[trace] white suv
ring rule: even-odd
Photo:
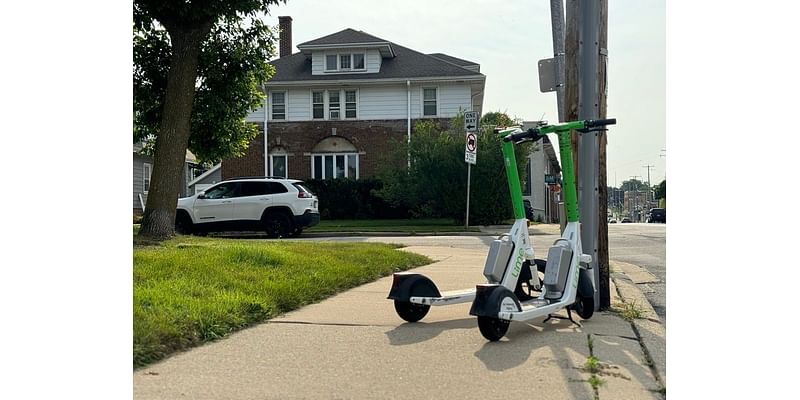
[[[192,196],[178,199],[175,227],[178,233],[187,234],[192,233],[203,235],[212,231],[265,231],[269,237],[275,238],[300,235],[304,229],[318,224],[320,220],[317,197],[298,180],[266,177],[246,177],[226,180]]]

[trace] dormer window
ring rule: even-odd
[[[327,55],[326,58],[326,65],[325,70],[328,71],[336,71],[337,69],[337,55]]]
[[[352,53],[353,63],[353,69],[356,70],[361,70],[365,69],[365,61],[364,63],[365,55],[362,53],[354,53],[353,55]]]
[[[325,57],[325,72],[339,72],[362,71],[366,70],[365,63],[365,53],[340,53],[338,54],[327,54]]]

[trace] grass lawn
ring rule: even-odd
[[[306,232],[401,232],[405,233],[420,232],[466,232],[464,231],[476,232],[480,230],[476,227],[472,227],[465,229],[463,225],[457,225],[450,219],[377,219],[355,220],[328,220],[322,219],[319,224],[306,230]]]
[[[237,330],[311,303],[317,302],[334,294],[396,272],[431,263],[427,257],[396,250],[398,246],[373,243],[325,243],[241,240],[179,236],[156,246],[134,246],[133,281],[134,285],[133,318],[134,326],[133,339],[134,367],[139,367],[163,358],[171,353],[217,339]]]

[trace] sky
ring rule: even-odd
[[[486,78],[483,112],[498,111],[527,121],[543,119],[554,123],[558,119],[555,92],[540,93],[538,81],[538,60],[553,57],[549,0],[501,1],[479,0],[448,1],[412,0],[403,1],[365,0],[332,1],[309,0],[290,0],[275,7],[265,19],[268,24],[278,26],[278,16],[292,16],[293,53],[297,44],[349,28],[362,31],[423,53],[442,53],[479,63]],[[609,131],[607,153],[607,183],[617,187],[633,176],[646,182],[649,168],[650,183],[657,184],[666,177],[666,147],[665,128],[666,100],[666,6],[663,0],[639,0],[635,1],[609,1],[608,40],[609,53],[608,78],[608,118],[617,118],[617,124]]]

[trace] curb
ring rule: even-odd
[[[511,226],[480,226],[476,227],[481,230],[477,232],[449,232],[427,231],[408,233],[410,232],[337,232],[333,231],[329,232],[304,232],[300,238],[341,237],[362,237],[366,236],[385,237],[402,237],[425,236],[496,236],[509,233]],[[533,236],[540,235],[547,235],[560,234],[558,226],[548,228],[547,225],[539,227],[535,225],[529,228],[529,234]]]
[[[610,277],[617,291],[617,295],[626,303],[634,303],[642,312],[642,318],[634,319],[630,324],[637,336],[658,382],[665,388],[667,384],[666,375],[666,330],[657,314],[642,291],[638,287],[635,280],[628,275],[631,267],[645,270],[633,264],[611,260],[610,264],[620,265],[625,264],[627,272],[612,272]]]

